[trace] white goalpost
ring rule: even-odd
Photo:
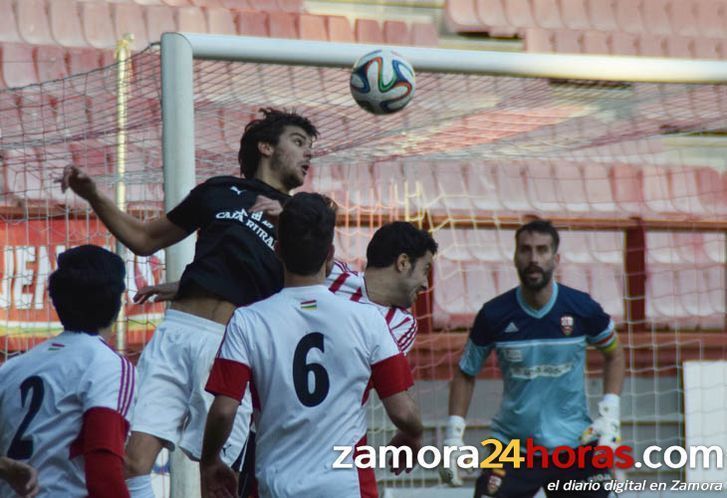
[[[336,135],[317,152],[322,172],[304,187],[330,193],[343,204],[346,220],[336,236],[342,253],[359,262],[370,230],[386,219],[407,218],[438,233],[441,250],[436,272],[429,325],[438,330],[462,330],[481,302],[514,283],[506,265],[512,229],[529,214],[545,215],[574,230],[564,236],[573,242],[562,280],[587,286],[622,325],[632,367],[625,391],[624,437],[640,448],[654,437],[675,444],[684,441],[679,361],[687,357],[701,359],[725,351],[725,344],[689,332],[724,328],[724,273],[710,281],[709,269],[723,264],[725,245],[720,199],[712,208],[709,180],[692,188],[689,168],[703,165],[723,175],[726,164],[712,157],[696,160],[673,145],[672,139],[725,129],[727,62],[624,57],[577,56],[392,47],[414,65],[418,84],[414,105],[399,115],[379,119],[361,114],[348,95],[347,71],[358,57],[380,46],[245,37],[168,33],[161,40],[161,102],[165,210],[175,206],[196,184],[195,169],[203,163],[206,175],[216,159],[200,159],[195,142],[206,132],[195,127],[196,113],[210,105],[212,119],[230,123],[229,106],[241,105],[247,110],[232,117],[241,120],[263,106],[305,107]],[[416,389],[421,403],[426,403],[428,437],[437,444],[446,410],[446,379],[465,334],[421,334],[414,364],[423,380]],[[701,261],[668,257],[654,249],[669,230],[697,239],[708,258]],[[198,471],[174,456],[171,493],[174,498],[198,496]],[[694,279],[696,306],[682,317],[670,312],[676,302],[686,310],[693,301],[682,301],[676,287],[652,286],[651,281],[681,281],[683,274]],[[167,280],[175,280],[193,256],[193,240],[166,250]],[[405,484],[379,476],[386,487],[437,487],[435,473],[416,472]],[[392,431],[379,407],[370,410],[375,442],[383,444]],[[640,191],[631,199],[616,187],[633,173],[619,168],[621,164],[634,168]],[[477,394],[496,401],[496,380],[486,380]],[[485,407],[471,427],[485,431],[492,412]],[[673,359],[675,372],[662,370],[661,356]],[[645,391],[654,395],[648,406],[637,406]],[[219,63],[245,63],[249,70],[237,70]],[[659,179],[663,168],[669,180],[650,182],[652,172]],[[589,390],[598,392],[598,374],[589,383]],[[204,137],[209,151],[216,147],[212,138]],[[652,277],[635,276],[647,266]],[[667,250],[680,253],[672,238]],[[473,265],[473,260],[486,265],[487,271]],[[672,216],[659,217],[660,207]],[[536,160],[548,165],[541,171]],[[435,489],[430,496],[445,496]]]

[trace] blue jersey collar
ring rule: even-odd
[[[523,300],[520,286],[516,290],[516,298],[519,305],[524,312],[534,318],[539,319],[547,315],[552,309],[557,299],[559,287],[555,280],[552,281],[553,291],[551,297],[544,307],[538,310],[531,307]]]

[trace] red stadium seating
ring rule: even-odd
[[[559,0],[563,28],[564,27],[571,29],[582,30],[590,29],[592,25],[589,20],[586,0]]]
[[[131,46],[133,51],[138,51],[148,47],[149,41],[146,26],[144,22],[143,11],[140,6],[133,4],[113,4],[112,9],[112,13],[117,41],[122,39],[124,35],[128,33],[133,35],[134,39]]]
[[[64,78],[69,75],[66,62],[66,50],[56,45],[43,45],[35,47],[35,58],[39,81],[44,82]]]
[[[599,31],[587,30],[582,33],[582,44],[583,52],[587,54],[604,55],[611,53],[610,43],[610,38],[607,33]]]
[[[342,16],[327,16],[326,19],[327,30],[329,38],[329,41],[338,42],[351,43],[355,42],[355,35],[348,19]]]
[[[657,35],[669,35],[674,33],[668,13],[674,3],[672,0],[642,0],[642,15],[645,31],[650,34]],[[681,0],[681,3],[691,3],[691,0]]]
[[[81,9],[81,15],[84,37],[92,47],[99,48],[114,48],[116,43],[115,32],[111,17],[111,12],[108,4],[104,3],[94,3],[84,2],[79,4]]]
[[[213,34],[228,35],[237,35],[237,28],[235,22],[236,13],[227,9],[211,7],[205,10],[209,32]]]
[[[603,31],[618,31],[620,28],[616,19],[616,15],[613,2],[605,0],[586,0],[591,27],[593,29]]]
[[[274,38],[299,38],[299,34],[298,32],[296,14],[279,11],[280,12],[269,12],[269,24],[270,36]]]
[[[446,0],[444,9],[445,21],[451,30],[457,32],[483,32],[487,30],[483,27],[478,17],[476,3],[477,0]],[[504,13],[503,15],[503,23],[504,21]]]
[[[531,8],[530,2],[527,0],[506,0],[503,5],[506,19],[508,24],[516,28],[522,33],[523,28],[528,28],[538,26],[534,17]],[[548,26],[540,26],[544,28]]]
[[[411,45],[423,47],[435,47],[439,45],[439,34],[435,25],[430,22],[426,23],[416,22],[411,25],[411,37],[410,41]]]
[[[0,42],[7,42],[18,43],[23,41],[18,30],[18,25],[13,4],[13,0],[0,0],[0,11],[2,14],[0,17]]]
[[[386,20],[383,24],[384,41],[388,44],[403,45],[409,44],[410,38],[409,28],[405,22],[401,21]]]
[[[319,41],[327,41],[329,37],[326,27],[326,18],[323,16],[308,14],[302,14],[297,18],[298,26],[298,31],[301,39]]]
[[[561,6],[559,0],[531,0],[532,12],[534,26],[536,26],[547,29],[561,29],[565,27],[563,20],[563,16],[561,12]]]
[[[369,19],[356,19],[354,27],[354,32],[358,43],[380,44],[385,42],[383,30],[381,26],[377,20]]]
[[[160,42],[162,33],[169,32],[173,32],[178,31],[173,8],[162,5],[153,5],[145,8],[145,18],[148,37],[150,42]]]
[[[700,36],[716,38],[720,38],[725,36],[725,16],[727,15],[726,8],[723,1],[719,0],[697,0],[696,5],[697,29]]]
[[[705,0],[697,1],[686,1],[682,0],[669,2],[666,9],[672,33],[681,36],[697,36],[701,34],[698,29],[697,18],[697,10],[699,6]]]
[[[50,25],[44,0],[23,0],[15,3],[17,16],[18,30],[21,38],[26,42],[32,44],[52,44],[55,42],[51,34]]]
[[[70,47],[87,47],[88,43],[83,35],[82,25],[75,0],[55,0],[48,3],[48,8],[51,33],[55,42],[63,46]]]
[[[491,37],[510,37],[514,36],[518,33],[518,29],[509,22],[505,9],[505,5],[502,0],[475,0],[477,17],[481,24],[480,30],[488,32]]]
[[[187,7],[181,7],[176,10],[177,29],[181,32],[198,33],[208,33],[208,25],[204,13],[201,8],[189,6]]]
[[[255,11],[249,10],[251,11],[240,11],[236,19],[237,31],[239,35],[246,36],[259,36],[264,37],[269,36],[268,19],[268,13]]]
[[[2,79],[6,87],[21,87],[39,82],[33,56],[33,46],[25,44],[4,43],[0,45],[0,62],[2,65]]]

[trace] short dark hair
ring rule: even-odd
[[[263,115],[263,119],[254,119],[247,124],[240,141],[240,146],[238,154],[238,162],[240,166],[242,175],[247,178],[253,178],[257,172],[261,156],[258,146],[259,143],[268,143],[272,145],[277,145],[278,141],[286,126],[296,126],[301,128],[313,139],[317,138],[319,132],[310,120],[296,113],[270,108],[263,108],[259,110]]]
[[[557,229],[552,225],[551,221],[542,219],[537,219],[520,226],[516,231],[515,236],[516,248],[518,243],[519,237],[522,232],[527,232],[545,234],[551,236],[553,243],[553,254],[558,251],[560,239]]]
[[[413,266],[417,259],[424,256],[428,251],[435,255],[439,246],[427,230],[417,228],[409,222],[397,221],[381,226],[374,234],[367,247],[367,267],[378,268],[388,267],[396,261],[400,254],[407,254]]]
[[[336,219],[336,205],[328,198],[319,194],[302,192],[296,194],[286,202],[280,215],[278,225],[278,235],[279,253],[286,269],[292,273],[305,276],[312,275],[319,271],[324,263],[333,242]]]
[[[110,325],[117,316],[121,305],[121,296],[125,289],[125,266],[123,260],[117,255],[103,248],[92,245],[83,245],[65,251],[57,257],[57,268],[49,277],[49,295],[65,330],[95,334],[101,329]]]

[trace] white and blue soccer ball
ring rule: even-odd
[[[413,98],[415,91],[415,73],[413,67],[402,56],[395,52],[387,49],[381,49],[366,54],[357,60],[353,68],[350,81],[350,89],[353,97],[360,107],[374,114],[388,114],[396,112],[404,108]]]

